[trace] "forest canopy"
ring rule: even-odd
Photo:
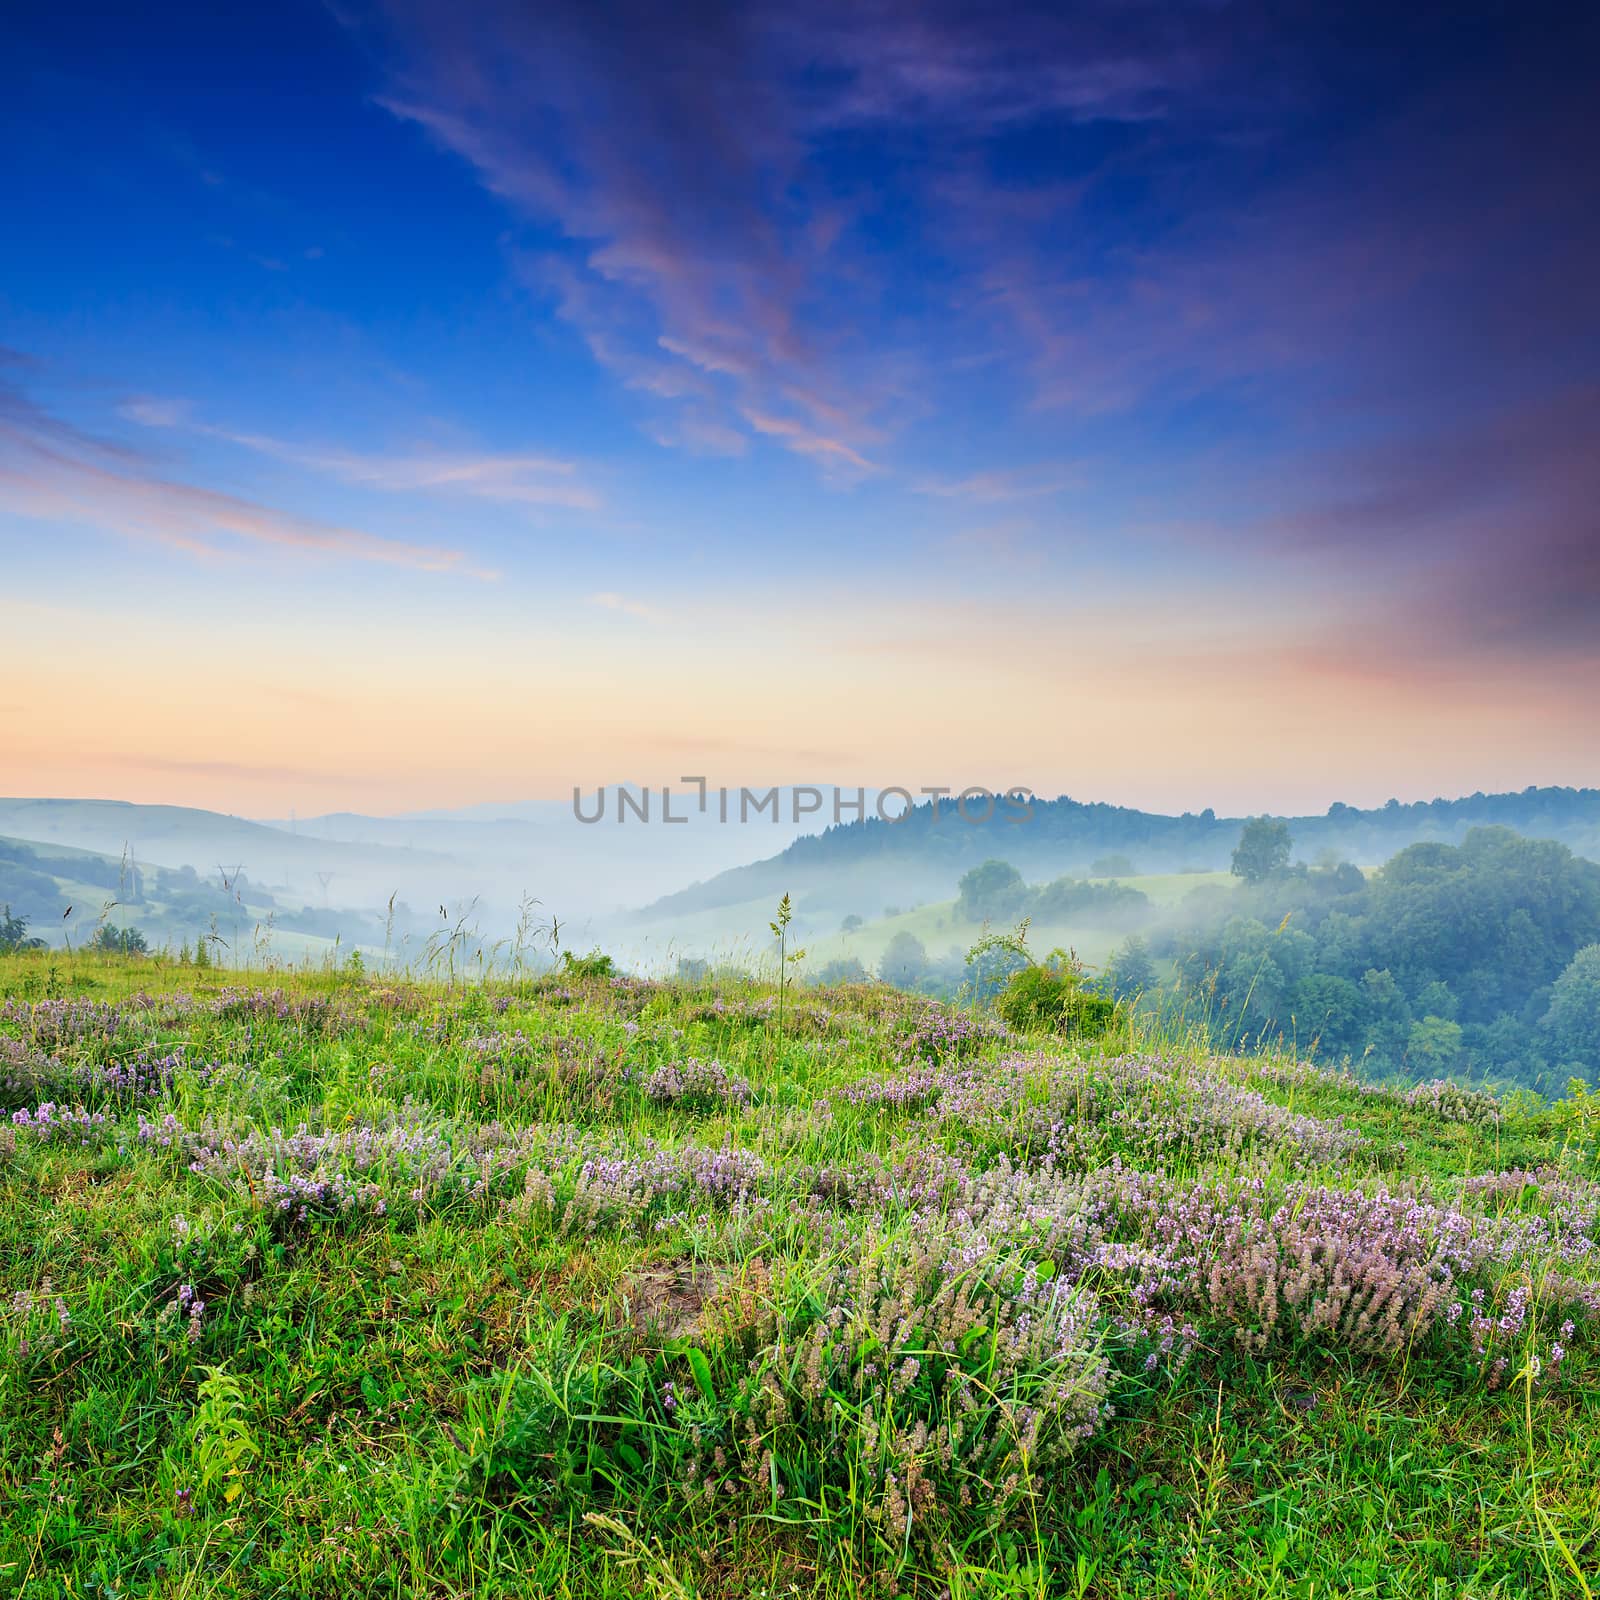
[[[1226,1038],[1245,1044],[1282,1035],[1328,1061],[1348,1057],[1371,1076],[1451,1076],[1507,1080],[1557,1093],[1572,1074],[1592,1075],[1600,1062],[1600,893],[1600,867],[1553,841],[1526,839],[1499,827],[1472,830],[1460,845],[1421,843],[1401,851],[1369,878],[1350,864],[1283,867],[1231,891],[1206,888],[1189,895],[1177,919],[1147,936],[1151,951],[1172,963],[1182,990],[1205,1003]]]

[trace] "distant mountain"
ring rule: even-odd
[[[949,802],[918,806],[898,822],[869,817],[802,838],[768,859],[720,875],[655,901],[642,915],[645,919],[673,919],[793,893],[806,909],[877,916],[885,905],[951,897],[962,873],[989,857],[1009,861],[1031,882],[1090,874],[1106,857],[1125,857],[1116,874],[1218,870],[1228,866],[1245,817],[1219,817],[1211,810],[1174,816],[1063,798],[1034,801],[1027,821],[1016,822],[1000,807],[989,822],[964,822]],[[1472,827],[1500,824],[1526,836],[1559,840],[1581,855],[1600,860],[1600,790],[1532,786],[1525,791],[1361,809],[1337,803],[1318,816],[1287,817],[1295,858],[1314,862],[1325,854],[1373,865],[1418,841],[1459,842]]]
[[[402,877],[415,877],[421,868],[446,862],[442,855],[370,841],[333,842],[230,815],[195,808],[139,804],[105,799],[0,799],[0,833],[48,846],[68,846],[170,868],[191,867],[204,878],[241,869],[253,880],[285,896],[317,904],[326,903],[328,887],[337,882],[345,903],[388,895]]]
[[[702,813],[692,792],[675,785],[671,821],[663,817],[661,790],[615,783],[605,786],[605,816],[599,821],[580,821],[570,799],[498,803],[415,815],[375,816],[344,812],[308,818],[253,820],[200,809],[92,799],[0,799],[0,831],[53,852],[69,846],[174,869],[188,866],[205,879],[242,869],[251,881],[271,890],[280,905],[304,905],[323,912],[350,909],[352,930],[385,918],[391,896],[416,919],[454,922],[462,915],[495,938],[516,926],[525,897],[538,900],[541,916],[559,918],[574,940],[600,939],[606,922],[665,893],[779,850],[816,824],[815,815],[795,817],[791,790],[779,790],[778,812],[721,822],[715,797]],[[584,793],[584,815],[593,817],[598,796],[593,788]],[[632,802],[619,816],[619,796],[625,791]]]
[[[292,956],[325,947],[338,936],[348,943],[377,941],[384,933],[383,919],[353,911],[319,908],[283,900],[243,872],[201,874],[193,866],[165,867],[130,852],[114,856],[61,844],[0,836],[0,907],[27,922],[27,935],[52,944],[87,942],[101,926],[138,929],[151,946],[176,948],[205,936],[221,960],[257,946]]]
[[[503,802],[382,817],[348,813],[273,822],[273,827],[340,844],[366,843],[429,853],[452,863],[456,873],[447,888],[434,888],[432,899],[477,897],[487,916],[508,924],[523,893],[537,897],[545,911],[576,922],[573,937],[598,937],[624,908],[637,908],[665,893],[767,855],[810,833],[819,823],[816,813],[795,818],[794,789],[781,786],[775,804],[742,820],[735,790],[727,822],[722,821],[714,787],[702,813],[694,789],[672,784],[671,822],[663,817],[661,788],[622,782],[582,791],[583,816],[601,820],[580,821],[571,799]],[[630,797],[628,808],[618,802],[622,791]]]

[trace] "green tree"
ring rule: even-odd
[[[104,924],[99,928],[89,947],[102,952],[126,955],[144,955],[148,953],[148,945],[145,935],[136,927],[117,928],[109,924]]]
[[[1365,1005],[1368,1043],[1381,1063],[1397,1068],[1405,1050],[1411,1019],[1410,1010],[1391,972],[1387,969],[1369,969],[1363,976],[1362,988]]]
[[[824,964],[817,974],[816,981],[824,987],[866,982],[869,975],[862,962],[855,955],[834,959]]]
[[[891,939],[879,963],[878,976],[895,987],[907,988],[914,986],[928,968],[927,950],[920,940],[907,931],[900,931]]]
[[[1288,866],[1292,841],[1287,822],[1263,816],[1251,819],[1243,827],[1239,843],[1232,855],[1232,873],[1250,883],[1260,883],[1282,871]]]
[[[859,930],[864,924],[864,919],[858,914],[852,913],[845,916],[841,924],[841,932],[847,936]]]
[[[1007,921],[1022,914],[1028,895],[1027,887],[1019,871],[1009,863],[996,859],[990,859],[971,869],[959,879],[958,911],[966,921]]]
[[[0,952],[8,952],[23,949],[36,949],[44,947],[44,940],[28,935],[28,920],[26,916],[14,914],[10,905],[6,904],[0,917]]]
[[[1462,1029],[1460,1024],[1435,1015],[1428,1015],[1412,1024],[1408,1038],[1408,1055],[1413,1065],[1431,1071],[1448,1071],[1459,1061],[1462,1051]]]
[[[1301,979],[1294,987],[1290,1003],[1298,1040],[1315,1043],[1319,1060],[1337,1060],[1341,1055],[1358,1053],[1363,1043],[1363,998],[1361,990],[1351,981],[1335,974],[1313,973]]]
[[[1145,940],[1136,934],[1130,936],[1115,952],[1108,968],[1107,977],[1112,993],[1120,1000],[1149,990],[1155,984],[1155,971]]]
[[[1098,858],[1090,864],[1089,875],[1095,878],[1124,878],[1138,875],[1135,863],[1125,854],[1113,853]]]
[[[1552,986],[1550,1002],[1541,1025],[1549,1040],[1554,1061],[1563,1067],[1575,1065],[1587,1073],[1600,1067],[1600,942],[1580,949]]]

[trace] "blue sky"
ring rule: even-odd
[[[58,670],[7,710],[22,792],[101,792],[266,810],[460,803],[720,764],[729,780],[1010,781],[1147,805],[1264,808],[1600,777],[1596,380],[1600,238],[1592,9],[1259,7],[304,5],[261,8],[34,8],[1,69],[9,170],[0,299],[0,528],[10,637]],[[147,693],[96,717],[113,662],[137,663]]]

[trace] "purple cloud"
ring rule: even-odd
[[[137,538],[150,538],[201,557],[214,558],[229,553],[229,539],[247,546],[488,578],[494,574],[476,568],[462,551],[440,546],[425,546],[290,513],[232,494],[184,482],[158,470],[152,458],[118,442],[98,438],[49,413],[15,387],[0,381],[0,507],[16,514],[50,520],[81,520]]]

